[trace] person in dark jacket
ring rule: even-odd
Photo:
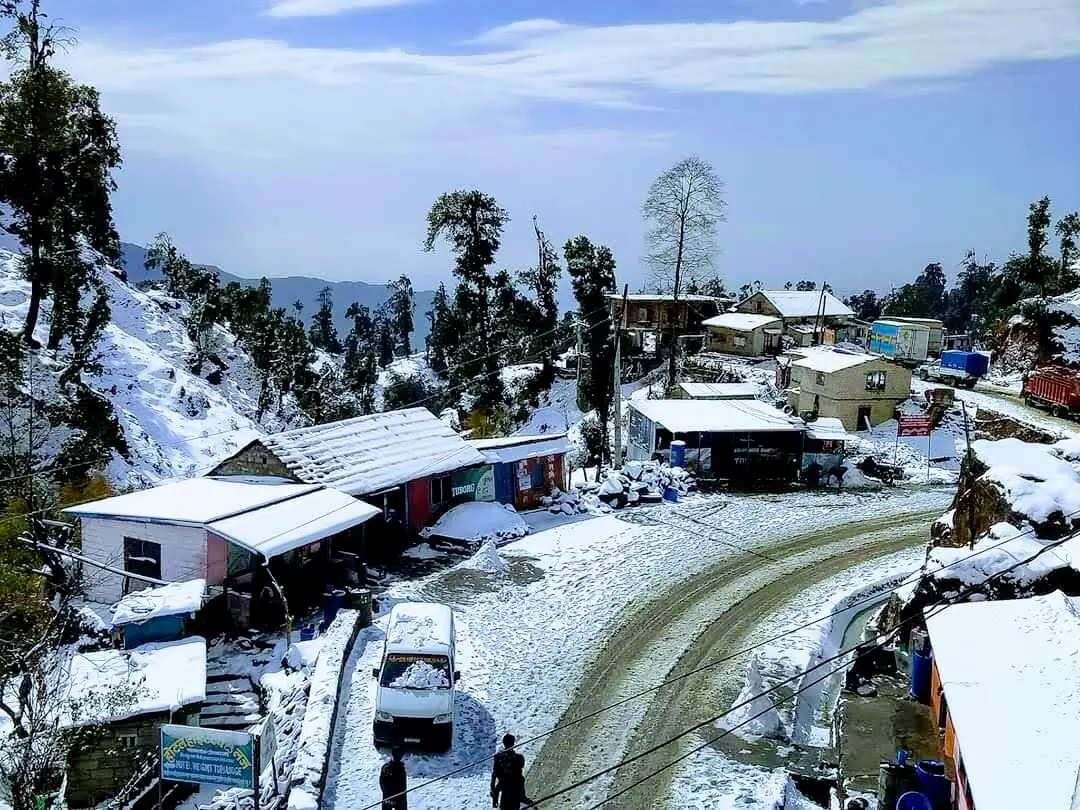
[[[524,774],[525,764],[524,757],[513,749],[517,739],[511,733],[503,737],[503,749],[495,755],[491,780],[491,789],[492,807],[501,810],[520,810],[522,804],[528,802],[525,796]]]
[[[381,769],[379,781],[382,794],[382,810],[407,810],[407,775],[405,765],[403,761],[403,750],[399,747],[395,747],[392,751],[392,759],[384,764]]]

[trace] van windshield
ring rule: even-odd
[[[451,687],[450,663],[447,657],[434,655],[402,654],[389,654],[385,660],[381,675],[380,684],[385,687],[407,689],[447,689]]]

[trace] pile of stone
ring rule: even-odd
[[[622,469],[609,470],[600,482],[578,482],[571,493],[555,493],[551,498],[545,499],[545,504],[554,512],[569,514],[587,513],[600,514],[628,506],[661,502],[666,491],[674,490],[680,497],[696,489],[696,482],[685,469],[653,461],[646,462],[628,461]]]

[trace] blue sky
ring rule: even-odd
[[[47,7],[78,31],[80,44],[64,58],[77,77],[102,89],[104,107],[118,119],[126,159],[114,205],[123,239],[142,242],[164,229],[193,257],[241,275],[305,275],[378,281],[406,272],[423,288],[448,277],[448,257],[421,253],[425,213],[439,192],[464,186],[492,192],[513,216],[499,260],[512,269],[532,261],[532,214],[557,244],[582,232],[614,248],[621,278],[636,288],[647,280],[641,264],[641,203],[654,176],[685,155],[698,154],[712,162],[727,185],[728,222],[721,226],[718,267],[730,284],[824,278],[841,292],[903,284],[931,260],[953,270],[969,248],[996,258],[1023,244],[1026,204],[1048,193],[1058,213],[1080,208],[1080,110],[1075,102],[1080,75],[1080,5],[1074,0],[894,0],[848,3],[831,0],[651,0],[493,3],[476,0],[94,0],[52,0]]]

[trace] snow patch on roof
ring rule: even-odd
[[[632,400],[628,406],[675,434],[702,432],[801,432],[806,428],[802,421],[760,401],[728,400]]]
[[[1080,761],[1080,747],[1076,743],[1076,730],[1080,723],[1080,600],[1056,593],[1024,599],[957,604],[927,616],[927,627],[976,806],[981,810],[1011,810],[1018,807],[1070,808]]]
[[[139,623],[165,616],[194,614],[201,608],[205,587],[205,579],[196,579],[189,581],[170,584],[165,586],[145,589],[124,596],[117,605],[113,614],[112,623],[114,627],[134,623]]]
[[[881,359],[873,355],[856,353],[850,351],[825,348],[803,351],[803,356],[793,362],[793,366],[826,373],[832,373]]]
[[[705,383],[681,382],[678,387],[691,399],[756,399],[760,389],[756,383]]]
[[[453,612],[449,606],[437,603],[409,602],[401,602],[392,607],[387,628],[386,641],[388,646],[392,645],[398,651],[427,652],[448,652],[453,632]]]
[[[517,436],[471,440],[467,443],[483,454],[485,461],[490,464],[513,462],[546,456],[565,454],[569,449],[569,443],[566,434],[558,435]]]
[[[718,315],[704,320],[701,325],[708,327],[723,328],[741,331],[749,331],[772,324],[781,322],[779,318],[773,316],[736,312],[731,312]]]
[[[760,293],[766,297],[781,314],[784,318],[805,318],[817,316],[821,310],[822,296],[824,298],[826,317],[850,317],[854,315],[853,311],[830,293],[818,291],[773,290],[761,290]]]
[[[484,463],[483,456],[443,422],[423,407],[368,415],[317,426],[282,432],[265,438],[262,442],[300,479],[333,487],[352,495],[367,494],[402,485],[409,481],[454,471],[461,468]]]

